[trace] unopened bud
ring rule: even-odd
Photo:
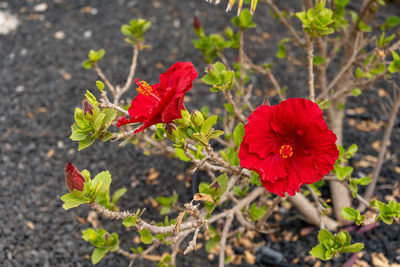
[[[341,233],[338,233],[336,237],[338,238],[336,239],[340,242],[338,243],[345,244],[347,240],[347,235],[343,232],[339,232]]]
[[[191,120],[194,125],[200,127],[204,121],[204,118],[201,112],[196,110],[192,112],[191,116]]]
[[[65,177],[66,183],[68,187],[71,192],[75,189],[79,191],[82,191],[84,186],[85,180],[85,179],[78,169],[70,162],[68,162],[65,167]]]
[[[83,110],[85,115],[87,114],[85,113],[91,113],[89,114],[93,115],[93,111],[94,109],[92,105],[91,105],[87,99],[86,99],[82,101]]]
[[[199,30],[202,28],[201,22],[200,21],[197,16],[193,16],[193,25],[194,29]]]

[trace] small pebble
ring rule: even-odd
[[[58,31],[54,33],[54,38],[59,39],[64,39],[65,37],[65,33],[62,31]]]
[[[15,89],[17,93],[24,92],[25,90],[24,86],[20,85],[15,88]]]
[[[13,31],[15,31],[18,26],[19,22],[17,18],[18,17],[7,12],[0,11],[0,35],[6,35]]]
[[[92,35],[92,31],[88,30],[84,32],[83,37],[87,39],[89,39]]]
[[[48,6],[46,3],[41,3],[39,4],[35,6],[34,6],[33,10],[36,12],[43,12],[47,10]]]

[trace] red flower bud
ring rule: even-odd
[[[78,169],[70,162],[69,161],[66,165],[65,170],[65,177],[66,183],[68,187],[71,192],[75,189],[79,191],[82,191],[84,186],[85,180],[85,179]]]
[[[201,29],[202,27],[201,23],[197,16],[193,16],[193,27],[197,30]]]
[[[85,100],[82,101],[83,110],[85,115],[87,114],[85,113],[90,113],[92,116],[94,108],[93,107],[86,98]]]

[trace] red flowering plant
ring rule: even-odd
[[[283,197],[287,193],[293,197],[302,185],[317,182],[325,175],[332,171],[339,154],[336,144],[336,136],[328,127],[324,120],[322,111],[317,104],[309,100],[298,98],[291,98],[273,106],[261,105],[248,117],[248,122],[245,126],[245,134],[240,147],[239,156],[241,166],[255,171],[259,174],[264,187],[271,193],[275,193]]]
[[[126,124],[131,123],[143,122],[143,124],[139,129],[135,130],[135,133],[140,132],[154,124],[161,123],[171,123],[173,120],[181,118],[181,112],[184,108],[183,99],[184,101],[184,96],[192,87],[192,82],[196,79],[198,74],[196,70],[191,62],[176,62],[164,73],[160,75],[160,82],[154,85],[150,85],[144,81],[139,82],[138,78],[135,82],[138,86],[139,93],[133,100],[128,110],[129,114],[129,118],[123,117],[118,120],[117,125],[119,127]]]
[[[65,210],[88,203],[92,209],[110,219],[122,220],[124,227],[134,228],[143,246],[153,244],[144,249],[142,245],[127,251],[120,248],[117,233],[110,235],[103,229],[88,229],[83,232],[83,238],[95,246],[91,261],[96,264],[109,252],[115,252],[129,258],[132,262],[138,259],[158,262],[158,266],[175,266],[183,242],[191,235],[183,254],[196,250],[200,231],[204,231],[205,247],[211,258],[219,254],[219,267],[226,263],[239,264],[244,257],[229,249],[228,243],[241,244],[241,236],[254,237],[256,232],[281,234],[283,215],[270,218],[272,213],[296,207],[308,223],[323,228],[318,235],[319,243],[309,253],[323,260],[328,260],[339,253],[360,251],[364,246],[359,243],[351,244],[351,236],[346,230],[332,235],[347,220],[359,225],[381,220],[392,224],[400,215],[400,206],[395,201],[388,204],[376,201],[370,203],[358,193],[358,186],[368,185],[371,179],[367,177],[356,178],[348,161],[358,149],[355,144],[346,149],[341,146],[345,100],[348,94],[358,95],[372,79],[385,78],[385,66],[390,73],[397,72],[399,55],[393,54],[393,63],[384,60],[390,39],[381,36],[378,53],[356,56],[363,48],[354,44],[369,43],[352,37],[362,38],[360,23],[346,28],[345,1],[334,1],[339,8],[334,10],[325,7],[325,1],[317,1],[313,7],[309,7],[310,1],[303,1],[308,11],[295,14],[303,24],[303,33],[297,33],[290,23],[291,17],[284,16],[273,1],[265,1],[291,31],[296,44],[305,51],[307,61],[309,96],[304,98],[287,98],[272,70],[272,64],[257,65],[246,52],[244,33],[257,25],[251,19],[258,1],[249,1],[251,10],[245,10],[231,20],[234,28],[226,28],[223,34],[207,34],[197,17],[193,25],[197,39],[192,41],[208,63],[201,81],[210,88],[211,93],[221,93],[225,100],[223,112],[213,116],[207,106],[190,112],[184,106],[184,95],[192,89],[198,74],[191,62],[177,62],[159,76],[159,82],[152,85],[135,78],[139,52],[146,47],[144,35],[151,23],[142,19],[132,20],[120,30],[132,48],[132,62],[125,85],[114,85],[105,75],[97,63],[105,54],[105,50],[91,51],[83,67],[93,68],[100,78],[95,84],[100,91],[99,100],[88,90],[82,108],[75,108],[75,123],[72,127],[71,139],[79,142],[79,150],[87,148],[95,141],[122,140],[121,145],[132,144],[144,151],[144,155],[162,154],[192,163],[185,180],[180,178],[172,185],[179,191],[179,184],[197,189],[190,201],[181,204],[178,193],[169,192],[152,200],[152,207],[159,208],[160,214],[167,217],[160,222],[153,218],[145,219],[145,214],[131,203],[134,212],[118,210],[117,201],[128,190],[122,187],[110,197],[111,174],[107,171],[101,172],[91,179],[88,170],[80,172],[70,163],[66,164],[65,175],[69,192],[62,197]],[[343,42],[345,49],[353,46],[353,50],[347,53],[354,64],[345,62],[344,67],[330,83],[325,71]],[[270,105],[268,100],[258,107],[261,101],[252,92],[256,74],[261,74],[269,80],[274,89],[267,91],[275,105]],[[319,38],[334,32],[339,26],[346,37],[336,46],[325,42],[337,39]],[[351,208],[351,196],[356,198],[376,216],[369,219],[360,213],[364,210]],[[291,61],[303,65],[286,50],[288,39],[284,39],[279,43],[278,58],[290,57]],[[335,216],[330,216],[330,203],[322,197],[327,191],[323,181],[330,181],[331,195]],[[124,94],[134,92],[134,86],[139,92],[127,107],[121,99]],[[195,185],[196,170],[204,170],[209,179]],[[255,256],[244,246],[246,262],[255,265]],[[318,56],[314,56],[314,41],[319,37],[317,48],[325,47]],[[153,254],[160,245],[170,245],[162,255]],[[159,185],[164,190],[171,181],[160,176]],[[318,70],[316,79],[319,90],[316,95],[314,87],[314,69]],[[278,230],[266,223],[268,219],[275,220]],[[237,55],[231,58],[229,53],[224,54],[227,49],[235,50]],[[354,68],[356,76],[351,76],[350,66]],[[239,13],[244,3],[238,0]],[[340,82],[348,74],[347,83]],[[229,1],[230,9],[236,1]],[[230,64],[229,60],[234,58],[236,63]],[[324,112],[329,120],[325,123]],[[374,63],[365,63],[364,58]],[[396,102],[400,107],[400,96]]]

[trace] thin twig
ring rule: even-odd
[[[380,151],[379,152],[377,165],[375,166],[370,184],[368,186],[366,191],[364,195],[365,200],[370,200],[374,192],[376,185],[384,160],[388,145],[389,145],[390,139],[393,129],[395,121],[396,118],[399,111],[400,105],[400,94],[397,96],[391,111],[387,126],[385,130],[384,135],[382,139]]]
[[[94,63],[93,66],[93,67],[96,72],[100,77],[106,84],[110,90],[113,95],[115,94],[116,90],[115,88],[107,78],[104,74],[100,68],[97,64],[98,63]]]
[[[313,54],[314,49],[312,40],[308,39],[307,40],[307,55],[308,65],[309,83],[309,96],[311,101],[315,102],[315,95],[314,80],[313,63],[313,59],[314,55]]]
[[[133,53],[132,60],[129,73],[126,81],[123,87],[115,91],[114,98],[114,104],[117,105],[119,104],[119,101],[122,95],[126,92],[127,92],[132,83],[133,77],[134,77],[137,65],[137,61],[138,57],[139,49],[138,45],[134,45],[136,46],[133,46]]]
[[[267,220],[272,214],[275,207],[279,204],[282,199],[282,197],[281,196],[277,196],[274,200],[272,204],[267,210],[263,216],[259,221],[256,226],[257,228],[262,229],[264,225]]]
[[[228,233],[234,218],[234,212],[232,209],[232,211],[228,213],[221,236],[220,243],[219,265],[219,267],[224,267],[225,256],[225,252],[227,237]]]
[[[295,42],[302,47],[304,46],[304,44],[302,40],[300,38],[296,31],[291,24],[290,21],[285,18],[282,14],[282,13],[276,5],[273,0],[264,0],[272,9],[278,16],[282,24],[287,27],[287,28],[291,33],[293,35],[294,39]]]

